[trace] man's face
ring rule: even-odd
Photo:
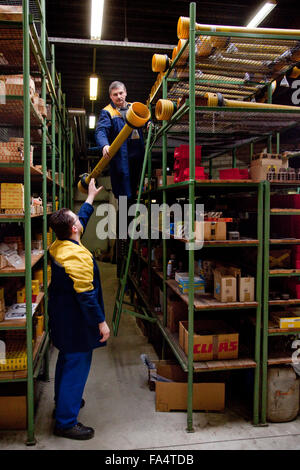
[[[120,108],[125,106],[126,99],[127,95],[126,89],[122,87],[118,87],[120,88],[113,88],[110,94],[110,98],[114,104],[115,106]]]
[[[80,235],[83,231],[83,227],[80,221],[78,216],[74,213],[71,210],[70,212],[72,215],[74,220],[73,225],[75,227],[76,227]]]

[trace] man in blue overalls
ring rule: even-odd
[[[96,189],[94,178],[88,186],[88,197],[79,210],[78,216],[66,207],[57,211],[50,217],[50,226],[54,231],[57,238],[50,247],[52,273],[49,291],[49,322],[50,334],[53,344],[59,351],[55,374],[55,422],[54,434],[58,436],[81,440],[91,439],[94,435],[93,428],[85,426],[77,421],[77,416],[84,403],[82,396],[89,372],[94,349],[105,345],[110,333],[109,327],[106,323],[99,270],[95,260],[90,252],[82,244],[80,239],[94,210],[92,206],[96,195],[101,191],[102,187]]]
[[[135,199],[144,157],[144,145],[143,132],[140,127],[139,129],[134,129],[128,138],[122,145],[110,162],[110,174],[113,193],[117,200],[121,196],[127,196],[128,200]],[[126,122],[125,117],[130,104],[126,102],[127,93],[125,86],[122,82],[116,81],[109,86],[109,94],[111,101],[101,112],[95,131],[95,136],[96,142],[104,159],[109,157],[108,149],[110,145],[121,131]]]
[[[112,192],[117,200],[121,196],[127,196],[127,203],[133,203],[135,199],[140,180],[140,176],[142,168],[144,155],[144,141],[142,128],[134,129],[115,155],[110,161],[109,167],[112,187]],[[131,104],[126,101],[127,93],[125,85],[121,82],[115,80],[109,87],[110,104],[101,110],[95,133],[96,142],[104,158],[109,158],[109,148],[111,144],[118,135],[126,123],[126,113]],[[121,266],[128,249],[127,240],[119,238],[117,234],[116,246],[117,276],[119,277],[121,270]],[[117,218],[117,228],[119,225],[119,215]]]

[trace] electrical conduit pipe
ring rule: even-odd
[[[150,112],[148,108],[143,104],[138,102],[134,102],[127,111],[126,116],[126,124],[112,143],[109,148],[109,158],[102,157],[90,174],[85,173],[81,177],[81,179],[78,184],[78,190],[84,193],[87,193],[89,183],[92,178],[97,178],[115,155],[121,146],[124,142],[129,136],[134,128],[139,128],[144,126],[150,118]]]

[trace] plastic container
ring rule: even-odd
[[[219,178],[222,179],[249,179],[249,173],[248,169],[244,169],[232,168],[231,169],[227,169],[219,170]]]
[[[299,381],[297,380],[297,376],[292,367],[275,367],[273,368],[269,368],[268,373],[268,386],[267,409],[267,420],[271,422],[286,422],[294,420],[297,416],[299,411]]]

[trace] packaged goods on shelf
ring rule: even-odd
[[[271,314],[271,318],[274,323],[276,323],[279,328],[284,329],[300,329],[300,319],[299,312],[297,316],[297,312],[289,311],[286,311],[282,312],[272,312]]]
[[[32,283],[32,302],[36,302],[37,298],[38,295],[40,291],[39,284],[39,280],[34,280],[33,278]],[[23,288],[17,291],[17,303],[19,304],[24,303],[26,302],[25,287],[25,285]]]
[[[155,369],[148,369],[148,380],[150,387],[154,384],[156,396],[156,411],[163,412],[168,412],[172,410],[187,410],[188,382],[187,373],[182,371],[180,366],[171,361],[165,361],[154,361]],[[225,383],[193,383],[193,410],[218,411],[222,411],[225,406]]]
[[[43,285],[43,269],[38,269],[33,271],[33,279],[38,280],[40,285]],[[49,283],[51,279],[51,267],[49,264],[47,267],[47,277]]]
[[[220,266],[214,269],[214,297],[221,302],[236,302],[237,296],[237,276],[240,276],[241,272],[240,269],[233,267],[228,267]]]
[[[169,185],[174,184],[174,175],[167,175],[166,178],[166,185]],[[157,187],[163,186],[163,176],[159,176],[157,179]]]
[[[4,82],[5,88],[5,94],[9,96],[22,96],[24,95],[23,84],[23,75],[2,75],[1,77],[0,75],[0,80]],[[35,83],[31,76],[29,82],[29,88],[30,96],[33,97],[35,93]]]
[[[267,174],[271,167],[274,168],[274,172],[278,173],[281,168],[288,168],[288,164],[287,159],[282,160],[282,154],[273,154],[262,152],[263,153],[253,155],[250,166],[250,175],[252,180],[262,181],[267,179]]]
[[[172,332],[178,332],[179,330],[179,321],[183,321],[187,319],[188,317],[188,308],[186,304],[181,300],[179,300],[172,298],[168,298],[167,303],[167,325],[168,329]]]
[[[24,185],[20,183],[1,183],[1,209],[24,209]]]
[[[181,293],[185,294],[189,293],[190,286],[189,277],[189,273],[176,273],[175,275],[175,279],[178,283],[178,287]],[[204,294],[205,292],[205,281],[202,277],[198,276],[194,276],[194,290],[195,294]]]
[[[43,250],[43,241],[41,240],[32,240],[32,250],[36,250],[40,251]]]
[[[7,335],[5,342],[5,357],[0,362],[0,371],[8,371],[27,370],[27,361],[26,340],[21,337],[16,336],[15,338],[12,336]]]
[[[4,243],[0,243],[0,254],[4,256],[7,261],[9,266],[14,266],[12,267],[17,268],[22,264],[22,260],[18,254],[17,250]]]
[[[193,357],[194,361],[204,361],[221,359],[233,359],[238,357],[239,338],[239,334],[232,329],[229,325],[219,320],[196,320],[194,324],[193,351]],[[188,321],[181,321],[179,324],[179,343],[183,350],[188,354],[188,341],[189,337],[188,330]]]
[[[237,281],[238,279],[238,300],[241,302],[253,302],[255,298],[255,294],[254,290],[255,284],[255,278],[250,276],[244,277],[238,276]]]
[[[0,255],[0,269],[2,269],[8,266],[8,263],[5,257],[1,254]]]
[[[12,236],[8,236],[8,235],[3,238],[4,243],[8,244],[9,245],[15,244],[17,245],[16,248],[18,252],[22,252],[20,251],[24,250],[24,240],[22,236],[20,235]]]
[[[7,310],[5,316],[5,320],[25,319],[26,317],[26,303],[16,303],[7,308]],[[32,315],[33,315],[37,307],[37,303],[32,303]]]
[[[20,142],[10,141],[8,142],[0,142],[0,161],[5,162],[20,162],[24,161],[24,146],[23,142]],[[33,164],[33,155],[34,147],[30,145],[30,163]]]
[[[269,263],[270,269],[281,268],[279,269],[286,268],[290,268],[291,266],[291,249],[275,250],[271,249],[273,250],[270,250]]]

